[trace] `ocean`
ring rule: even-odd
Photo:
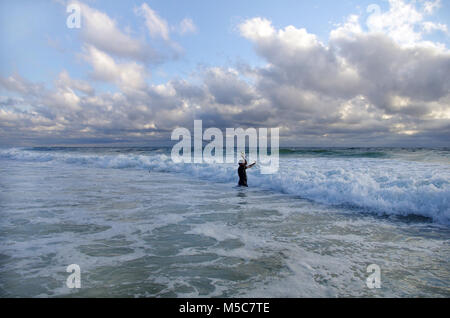
[[[268,175],[261,174],[258,166],[248,171],[249,188],[237,188],[237,166],[228,164],[176,164],[171,161],[170,148],[132,147],[24,147],[0,149],[0,297],[450,297],[450,148],[281,148],[279,173]],[[80,267],[81,288],[68,288],[66,281],[70,274],[65,270],[72,263]],[[366,270],[373,263],[380,268],[380,288],[369,288],[365,280],[372,274]]]

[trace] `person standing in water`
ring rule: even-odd
[[[245,159],[241,159],[239,162],[238,174],[239,176],[239,181],[238,185],[241,186],[248,187],[247,182],[247,178],[246,169],[248,169],[252,167],[256,164],[256,162],[252,164],[247,166],[247,160]]]

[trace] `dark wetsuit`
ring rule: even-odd
[[[239,181],[239,186],[243,186],[248,187],[247,183],[247,179],[246,170],[247,169],[246,165],[240,165],[238,169]]]

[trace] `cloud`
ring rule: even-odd
[[[423,9],[426,14],[431,14],[437,9],[441,7],[441,0],[436,0],[434,1],[425,1],[423,5]]]
[[[141,6],[135,9],[135,13],[140,16],[144,17],[146,26],[149,33],[152,38],[161,38],[169,42],[169,27],[167,21],[159,16],[156,12],[145,3],[144,2]]]
[[[195,24],[192,19],[188,18],[184,18],[180,23],[178,27],[178,32],[182,35],[188,34],[195,33],[197,32],[197,28]]]
[[[430,13],[438,8],[436,2],[422,5],[391,0],[389,10],[370,22],[379,29],[366,28],[358,15],[352,15],[331,31],[327,43],[305,28],[291,25],[276,28],[269,19],[261,17],[247,19],[238,26],[239,35],[248,40],[265,64],[254,66],[243,63],[233,67],[215,66],[199,69],[188,78],[175,78],[160,84],[151,84],[149,72],[139,57],[129,53],[122,55],[96,41],[85,41],[81,58],[92,67],[90,76],[93,80],[111,83],[118,88],[114,92],[102,92],[94,89],[91,82],[73,78],[64,70],[59,73],[52,88],[29,81],[16,73],[0,79],[1,90],[12,93],[0,97],[0,134],[11,140],[52,141],[69,142],[73,140],[137,140],[143,142],[154,140],[169,141],[170,131],[176,127],[191,127],[194,119],[203,119],[205,127],[281,127],[282,144],[307,145],[381,145],[447,145],[450,131],[450,54],[447,48],[427,39],[427,34],[443,24],[427,20]],[[153,37],[170,43],[170,25],[144,3],[137,10],[151,25],[155,25]],[[99,20],[109,20],[100,14]],[[397,37],[403,31],[406,38]],[[118,27],[113,22],[111,31]]]
[[[42,90],[43,86],[42,84],[33,83],[27,80],[21,76],[17,73],[13,73],[13,74],[6,78],[0,77],[0,86],[9,91],[15,92],[29,96],[34,96],[38,95],[41,90]]]
[[[170,34],[170,30],[177,30],[182,35],[196,32],[196,27],[192,19],[186,18],[181,21],[179,26],[170,26],[169,23],[147,4],[143,3],[141,6],[137,7],[134,11],[137,16],[143,17],[149,36],[154,40],[162,40],[167,55],[169,55],[172,59],[176,59],[184,54],[184,49],[176,42],[171,39]]]
[[[126,58],[136,59],[142,61],[156,61],[160,58],[153,48],[141,41],[136,39],[120,30],[116,21],[111,18],[107,14],[80,2],[73,2],[80,6],[82,15],[82,20],[81,37],[86,43],[110,54]]]
[[[135,62],[130,62],[118,63],[109,55],[93,46],[86,46],[84,49],[85,52],[83,57],[93,68],[91,75],[94,79],[117,84],[122,91],[129,92],[137,91],[144,88],[146,86],[145,81],[147,74],[145,67]]]
[[[138,61],[146,64],[150,63],[155,64],[159,64],[171,59],[178,58],[183,52],[182,46],[170,39],[170,27],[167,21],[159,15],[145,3],[135,9],[134,12],[137,16],[144,18],[144,23],[153,42],[147,43],[144,36],[133,37],[131,29],[127,28],[127,32],[121,30],[116,21],[107,14],[84,3],[77,1],[71,1],[80,6],[82,15],[81,38],[85,44],[96,48],[111,56],[121,58]],[[191,32],[195,27],[193,21],[183,19],[182,24],[185,32]],[[164,43],[154,42],[159,39],[163,40]]]
[[[423,29],[425,33],[430,33],[434,31],[440,31],[445,33],[449,32],[448,31],[447,25],[439,23],[435,23],[427,21],[422,24]]]
[[[390,37],[398,44],[411,47],[416,45],[441,46],[432,42],[423,40],[424,33],[428,33],[435,30],[446,31],[448,27],[444,24],[438,24],[425,20],[427,16],[431,14],[434,10],[440,6],[440,1],[426,1],[422,8],[416,6],[414,2],[408,3],[402,0],[389,0],[390,8],[387,12],[378,12],[379,6],[369,17],[366,22],[370,31],[382,33]]]
[[[191,18],[185,18],[176,26],[170,26],[168,22],[163,18],[145,2],[134,10],[135,14],[139,16],[144,18],[145,24],[148,32],[151,38],[158,39],[163,39],[164,41],[171,42],[170,35],[170,31],[173,30],[177,31],[179,34],[183,35],[197,32],[197,28],[194,22]]]
[[[88,95],[92,95],[96,94],[94,89],[89,83],[85,81],[72,79],[69,74],[66,70],[63,70],[59,75],[59,76],[56,82],[56,86],[60,88],[72,88],[81,92]]]
[[[450,53],[441,46],[423,40],[423,35],[412,26],[424,25],[423,17],[414,6],[398,1],[390,1],[391,7],[386,14],[378,16],[380,30],[365,32],[359,22],[359,16],[351,15],[345,24],[339,26],[330,33],[330,40],[328,44],[321,43],[314,34],[310,34],[306,29],[290,26],[277,30],[269,20],[258,17],[244,21],[238,28],[241,35],[253,43],[258,54],[267,61],[267,66],[253,69],[257,92],[277,110],[278,120],[291,135],[324,137],[342,141],[359,140],[358,134],[375,140],[381,136],[389,136],[384,141],[393,140],[403,135],[418,136],[428,133],[429,128],[438,133],[437,127],[448,125],[448,103],[450,92]],[[431,129],[430,122],[439,123]],[[407,38],[398,38],[403,33]]]
[[[285,87],[289,86],[319,92],[338,97],[353,95],[359,84],[359,78],[355,69],[331,49],[320,42],[314,34],[308,33],[305,28],[298,29],[293,26],[289,26],[279,30],[275,30],[269,21],[258,18],[253,18],[240,25],[239,29],[242,35],[253,42],[256,52],[270,64],[266,67],[258,70],[259,82],[263,91],[268,92],[272,91],[271,87],[283,89],[287,95],[291,95]]]
[[[251,86],[244,81],[242,79],[237,71],[233,69],[224,69],[215,67],[207,70],[204,75],[204,81],[208,90],[212,95],[218,104],[229,105],[249,105],[256,96],[256,94]]]
[[[252,40],[259,40],[272,37],[274,35],[275,31],[270,20],[263,18],[257,17],[247,20],[239,25],[239,30],[243,36]]]

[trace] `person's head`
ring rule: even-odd
[[[239,160],[238,164],[239,162],[239,166],[241,166],[245,165],[245,161],[246,160],[243,159]]]

